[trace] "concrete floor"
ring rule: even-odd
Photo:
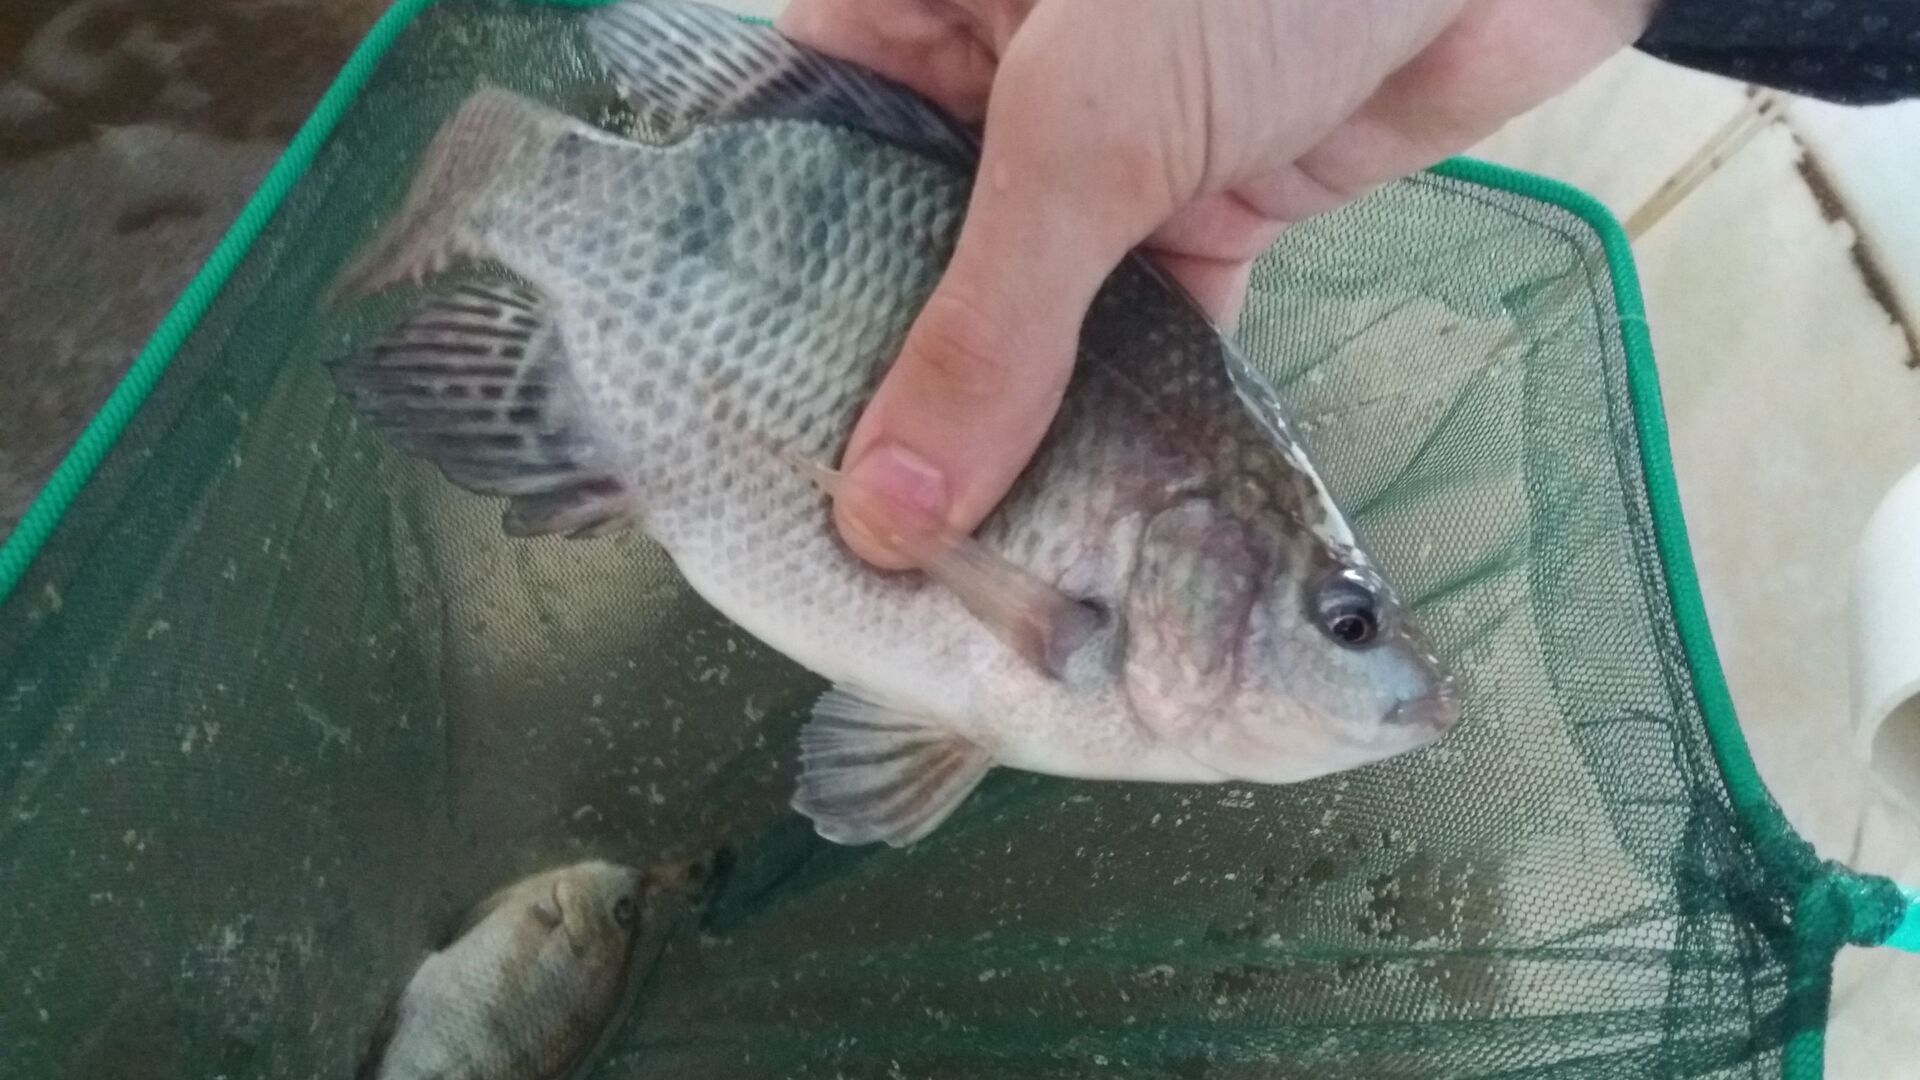
[[[270,166],[382,6],[377,0],[325,0],[311,3],[250,0],[9,0],[0,9],[0,237],[0,423],[0,536],[4,536]]]
[[[1575,182],[1632,224],[1674,437],[1676,463],[1715,634],[1760,769],[1796,825],[1828,856],[1920,884],[1920,825],[1879,795],[1849,751],[1846,599],[1853,545],[1871,508],[1894,479],[1920,461],[1920,333],[1920,213],[1899,197],[1920,161],[1920,106],[1862,112],[1752,96],[1743,87],[1627,55],[1485,144],[1478,154]],[[9,0],[0,26],[0,300],[0,536],[4,534],[267,168],[379,6],[376,0]],[[1843,958],[1828,1058],[1836,1078],[1914,1075],[1902,1038],[1920,995],[1920,958],[1856,951]],[[780,0],[736,0],[763,13]]]

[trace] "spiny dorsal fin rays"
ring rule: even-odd
[[[671,139],[697,123],[779,118],[813,121],[857,129],[971,172],[978,159],[979,141],[972,132],[919,94],[870,71],[801,46],[767,26],[746,22],[730,12],[682,0],[625,0],[594,11],[587,19],[589,39],[638,112]]]

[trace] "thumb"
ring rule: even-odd
[[[1055,415],[1074,366],[1082,321],[1098,289],[1128,251],[1152,230],[1157,216],[1148,201],[1088,174],[1099,153],[1068,148],[1087,144],[1084,137],[1061,142],[1057,112],[1037,98],[1010,93],[1004,66],[989,106],[979,173],[952,259],[906,337],[900,352],[854,429],[842,465],[854,484],[906,503],[967,534],[992,511],[1028,463]],[[903,551],[920,545],[888,548],[878,535],[913,536],[913,520],[862,522],[841,502],[833,511],[841,534],[858,555],[877,565],[898,570],[914,563]],[[885,500],[862,500],[862,515],[884,512]]]

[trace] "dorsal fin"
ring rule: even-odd
[[[857,129],[972,172],[979,156],[978,136],[922,96],[869,70],[799,46],[770,27],[691,0],[621,0],[593,12],[587,19],[589,38],[641,118],[667,138],[675,138],[695,123],[762,118],[807,120]]]

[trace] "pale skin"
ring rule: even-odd
[[[1028,462],[1054,414],[1072,369],[1079,326],[1099,285],[1128,252],[1138,248],[1175,276],[1223,327],[1238,316],[1252,263],[1287,227],[1472,146],[1515,116],[1553,96],[1641,35],[1659,0],[793,0],[777,24],[788,37],[901,80],[968,122],[985,122],[981,170],[952,261],[854,432],[841,465],[855,483],[922,509],[875,529],[867,515],[886,510],[836,503],[839,526],[853,550],[881,567],[914,566],[920,545],[881,542],[877,537],[913,534],[932,516],[964,534],[990,513]]]

